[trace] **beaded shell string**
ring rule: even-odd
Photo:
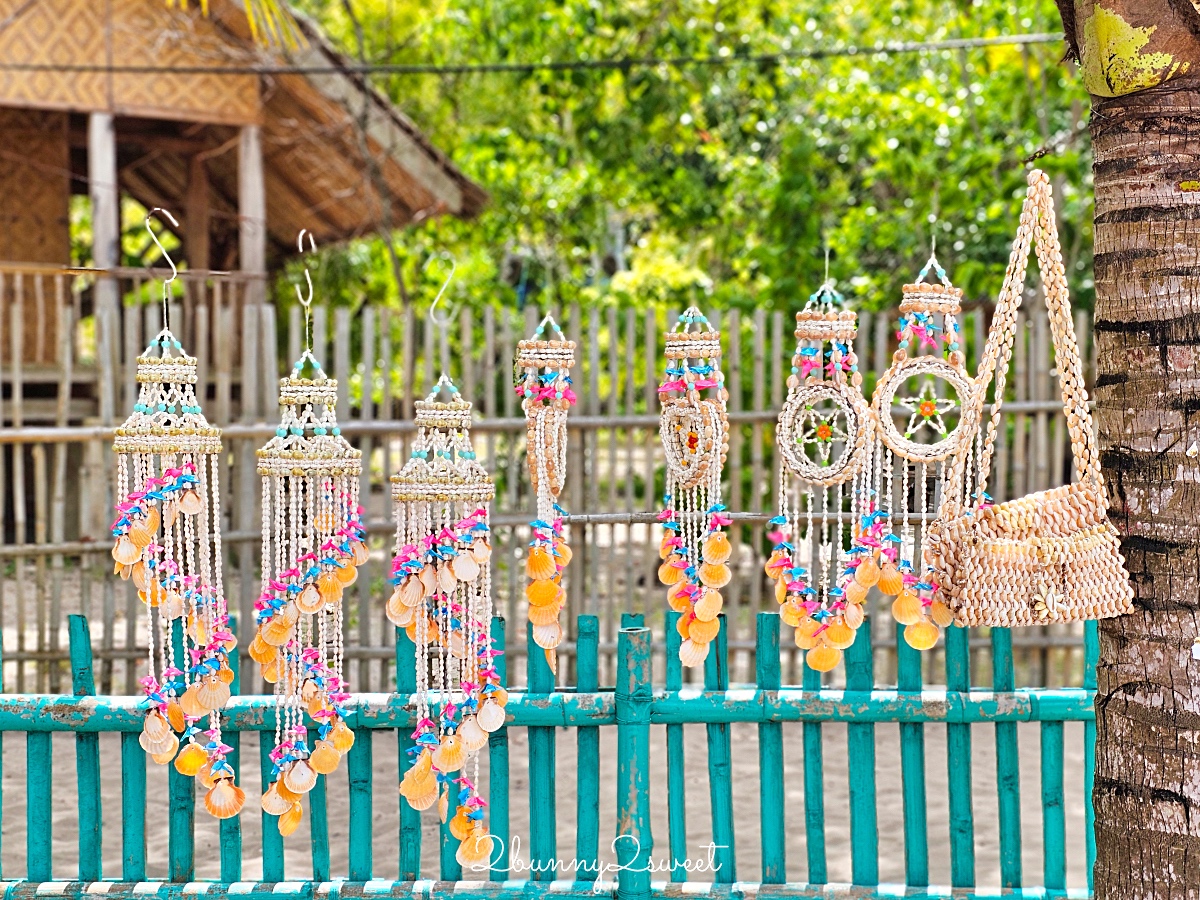
[[[777,441],[782,461],[778,491],[779,514],[770,521],[774,548],[764,568],[774,583],[782,621],[795,627],[795,643],[805,651],[806,664],[818,671],[828,671],[837,665],[865,618],[861,596],[850,600],[834,580],[845,560],[844,487],[861,473],[873,427],[870,410],[861,392],[862,378],[852,346],[857,332],[857,313],[844,308],[844,299],[827,280],[796,315],[796,348],[788,381],[788,395],[777,425]]]
[[[410,459],[392,481],[397,524],[396,549],[391,578],[394,589],[386,608],[389,620],[406,631],[415,644],[417,725],[409,752],[410,762],[399,791],[412,808],[423,811],[437,804],[441,820],[459,842],[457,857],[462,865],[477,865],[489,859],[491,844],[485,820],[485,802],[479,791],[479,750],[487,744],[488,734],[504,725],[507,695],[500,683],[491,636],[491,537],[488,508],[494,496],[494,483],[476,458],[470,436],[472,405],[460,397],[458,389],[444,373],[430,396],[415,404],[417,433]],[[443,387],[451,394],[448,403],[437,399]]]
[[[923,579],[919,554],[930,511],[936,507],[944,490],[945,462],[955,451],[962,423],[961,407],[971,399],[975,385],[966,370],[957,315],[961,312],[962,291],[954,286],[933,254],[913,283],[903,286],[897,335],[898,345],[890,367],[878,378],[872,404],[877,438],[868,452],[866,469],[856,499],[855,538],[839,583],[849,602],[863,602],[872,586],[892,598],[891,615],[905,627],[904,638],[915,650],[932,649],[954,617],[946,605],[933,599],[932,585]],[[897,417],[904,421],[903,430],[896,424]]]
[[[174,273],[163,283],[163,327],[137,361],[138,400],[129,418],[116,430],[113,448],[117,456],[117,517],[113,524],[115,572],[134,584],[147,610],[148,673],[140,680],[148,710],[139,742],[157,764],[173,763],[183,775],[195,776],[207,790],[204,805],[218,819],[235,816],[246,798],[226,757],[232,749],[221,740],[221,710],[229,700],[233,675],[228,656],[235,648],[222,581],[218,468],[221,432],[206,421],[196,397],[197,359],[187,355],[169,327],[168,300],[176,269],[149,223],[156,213],[177,224],[167,211],[154,210],[147,216],[146,227]]]
[[[661,407],[660,434],[667,462],[664,509],[658,516],[665,529],[660,551],[659,578],[668,588],[667,597],[670,607],[681,614],[677,627],[683,640],[678,654],[684,667],[702,665],[720,628],[719,615],[724,604],[720,591],[732,578],[728,562],[733,550],[724,529],[732,524],[721,498],[721,478],[728,451],[728,395],[720,365],[720,332],[710,327],[707,318],[694,306],[680,316],[673,330],[666,334],[666,366],[664,379],[658,389]]]
[[[526,455],[529,472],[536,499],[536,517],[530,524],[532,535],[526,563],[528,616],[533,626],[533,640],[543,649],[552,672],[556,671],[557,649],[564,634],[559,618],[566,598],[561,576],[573,557],[563,534],[563,510],[557,501],[565,481],[567,454],[567,415],[576,400],[570,373],[575,361],[576,342],[568,340],[549,314],[539,325],[532,339],[519,341],[516,361],[515,390],[521,400],[527,427]]]
[[[247,652],[260,666],[264,680],[273,684],[277,714],[270,787],[262,795],[262,811],[279,817],[278,828],[284,837],[295,831],[302,818],[301,797],[315,786],[318,776],[331,774],[354,743],[354,734],[345,722],[345,703],[349,696],[343,668],[343,590],[357,580],[358,569],[370,556],[358,493],[362,467],[361,454],[342,436],[336,418],[338,382],[328,377],[308,347],[280,385],[281,422],[271,440],[258,451],[258,473],[262,479],[263,541],[261,594],[255,605],[257,630]],[[307,332],[311,287],[308,298],[300,297],[305,310]],[[305,713],[315,722],[315,735],[305,726]]]

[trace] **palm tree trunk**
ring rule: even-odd
[[[1096,851],[1094,882],[1096,900],[1162,900],[1200,897],[1200,662],[1191,652],[1200,630],[1200,38],[1200,15],[1189,0],[1059,0],[1067,33],[1093,101],[1097,379],[1095,395],[1104,469],[1111,496],[1111,517],[1122,531],[1124,551],[1137,591],[1135,614],[1101,623],[1094,792]]]

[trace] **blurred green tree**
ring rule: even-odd
[[[999,286],[1024,184],[1024,159],[1044,147],[1053,151],[1038,163],[1055,174],[1075,297],[1091,301],[1090,146],[1084,120],[1086,96],[1072,72],[1059,65],[1064,46],[1057,42],[1018,46],[761,60],[762,55],[876,46],[889,41],[924,41],[1058,31],[1061,26],[1052,0],[1019,5],[991,0],[885,2],[871,5],[823,0],[720,2],[462,0],[298,0],[297,9],[313,17],[352,56],[369,62],[445,64],[698,57],[719,61],[567,70],[372,75],[372,79],[493,195],[491,205],[474,223],[440,219],[394,236],[408,292],[418,301],[430,300],[440,283],[438,272],[420,270],[430,253],[448,250],[459,262],[454,291],[471,303],[700,301],[715,307],[793,307],[821,282],[827,243],[841,288],[867,307],[886,306],[925,259],[935,233],[940,256],[970,299],[985,299]],[[381,240],[332,250],[325,295],[347,303],[400,298]]]

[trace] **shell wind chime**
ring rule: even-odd
[[[796,646],[807,651],[806,662],[814,670],[827,671],[837,665],[864,620],[863,602],[867,592],[852,581],[844,588],[833,583],[844,560],[843,490],[851,482],[850,497],[855,496],[873,426],[869,407],[861,392],[862,379],[852,345],[857,332],[857,313],[844,308],[844,299],[827,279],[796,316],[796,350],[787,382],[789,391],[777,427],[777,442],[782,462],[779,484],[779,514],[770,521],[775,546],[764,568],[774,583],[782,621],[795,627]]]
[[[666,457],[666,487],[663,510],[658,517],[664,527],[659,578],[668,587],[667,596],[670,607],[681,614],[677,627],[683,640],[678,654],[684,666],[702,665],[720,628],[718,617],[724,602],[720,592],[733,578],[728,563],[733,551],[724,529],[732,523],[721,500],[721,478],[728,451],[728,395],[720,365],[720,332],[710,328],[707,318],[693,306],[681,315],[672,331],[666,334],[666,374],[658,390],[661,405],[660,434]]]
[[[480,865],[490,857],[491,845],[485,821],[485,802],[478,789],[479,751],[487,742],[488,734],[504,725],[507,696],[495,667],[491,633],[491,538],[488,507],[495,494],[492,480],[477,459],[470,438],[472,407],[445,374],[427,399],[416,403],[417,434],[409,461],[392,480],[397,523],[396,548],[391,580],[395,587],[387,605],[387,616],[398,627],[404,628],[415,644],[417,725],[409,755],[412,760],[400,784],[400,793],[413,809],[424,810],[437,805],[442,820],[460,843],[456,856],[462,865]],[[443,387],[451,394],[448,403],[436,399]]]
[[[343,672],[343,590],[357,580],[357,569],[370,558],[357,481],[362,471],[361,454],[341,435],[336,416],[338,381],[328,378],[308,346],[288,376],[280,381],[281,421],[273,438],[257,452],[262,488],[263,537],[261,594],[255,605],[257,631],[247,650],[274,691],[277,712],[271,784],[260,801],[264,812],[279,817],[278,829],[285,837],[295,831],[302,818],[301,796],[315,787],[317,775],[333,773],[355,739],[345,720],[344,705],[349,696]],[[306,299],[297,292],[305,311],[307,336],[312,283],[306,271],[310,291]],[[305,714],[315,723],[315,735],[305,726]]]
[[[221,432],[206,421],[196,396],[197,359],[186,354],[168,326],[168,297],[177,271],[149,222],[158,213],[179,226],[168,211],[155,209],[146,217],[146,228],[173,271],[163,286],[163,327],[137,361],[138,398],[131,415],[116,431],[113,448],[117,456],[117,517],[113,524],[115,572],[133,583],[147,611],[148,674],[140,680],[148,710],[139,742],[157,764],[173,763],[183,775],[197,777],[206,788],[205,807],[219,819],[238,814],[246,798],[226,757],[232,749],[221,740],[221,710],[229,699],[233,672],[227,661],[237,642],[232,635],[222,581],[218,467],[221,448]]]
[[[970,398],[975,385],[967,372],[957,317],[961,310],[961,290],[953,286],[935,256],[931,256],[914,283],[903,286],[897,348],[890,366],[877,382],[872,404],[877,438],[868,449],[862,489],[858,493],[856,535],[839,586],[849,594],[864,596],[874,586],[893,599],[892,614],[905,628],[906,643],[920,651],[936,645],[943,628],[951,624],[954,616],[944,603],[933,601],[933,586],[922,579],[917,551],[928,517],[944,487],[945,462],[957,446],[962,404]],[[903,429],[895,423],[899,411]],[[925,281],[932,271],[937,280]]]
[[[533,639],[544,651],[552,672],[556,670],[556,648],[564,638],[559,618],[566,598],[561,575],[573,557],[563,534],[563,510],[557,501],[566,478],[567,413],[576,400],[570,375],[574,362],[575,341],[567,341],[562,331],[549,315],[539,325],[532,339],[519,342],[516,363],[516,393],[521,397],[527,425],[527,463],[536,499],[536,518],[530,523],[532,538],[526,560],[528,616],[533,626]]]

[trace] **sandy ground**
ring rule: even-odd
[[[745,881],[760,877],[759,792],[756,728],[750,724],[733,726],[736,875]],[[883,883],[903,882],[903,831],[898,726],[876,726],[880,878]],[[977,879],[982,886],[999,883],[994,728],[977,724],[971,733]],[[845,726],[832,724],[824,727],[826,833],[829,881],[851,880]],[[398,872],[397,742],[394,732],[374,735],[374,875],[393,880]],[[12,733],[3,740],[2,864],[4,878],[23,877],[26,858],[25,741]],[[73,736],[54,735],[54,876],[73,879],[77,866],[77,820]],[[926,726],[926,763],[931,881],[949,884],[946,730],[941,726]],[[1039,729],[1037,725],[1020,725],[1023,864],[1026,883],[1042,884]],[[1085,886],[1083,763],[1083,726],[1067,725],[1065,763],[1068,887]],[[784,725],[788,880],[806,880],[802,725]],[[711,836],[704,726],[685,726],[688,842],[692,857],[702,859]],[[101,738],[103,780],[104,876],[119,877],[121,864],[119,744],[115,735]],[[560,729],[557,736],[558,857],[570,860],[575,847],[575,738],[572,730]],[[528,744],[524,728],[510,732],[511,834],[522,836],[522,857],[528,860]],[[166,769],[149,763],[149,877],[166,876]],[[655,858],[667,858],[665,728],[655,727],[652,733],[652,809]],[[606,845],[615,834],[616,729],[601,730],[601,858],[614,859]],[[334,774],[329,790],[330,843],[334,876],[346,874],[348,841],[347,777],[344,769]],[[245,879],[261,877],[261,829],[256,765],[243,781],[249,797],[243,818]],[[200,806],[197,813],[197,877],[215,879],[220,875],[216,824]],[[306,824],[285,843],[287,877],[309,878],[311,867]],[[423,874],[437,877],[435,813],[427,812],[423,821]],[[244,737],[243,758],[257,760],[255,736]]]

